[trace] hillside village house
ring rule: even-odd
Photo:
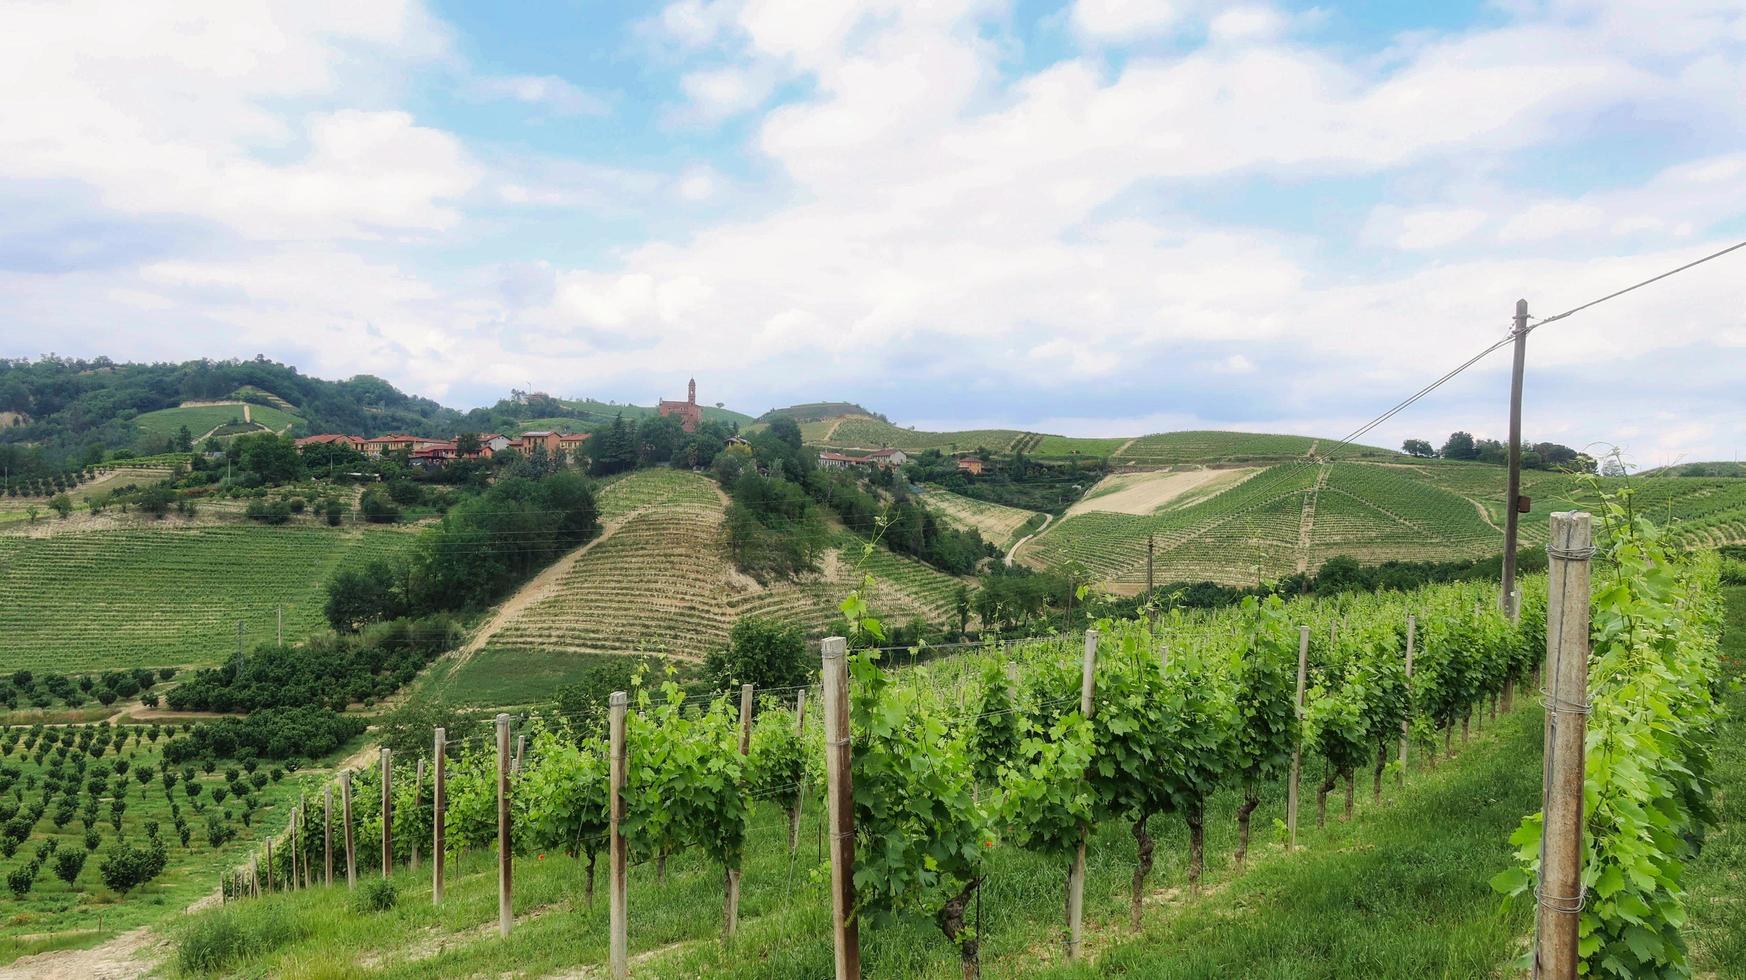
[[[423,443],[435,442],[426,438],[403,434],[390,434],[363,440],[362,450],[366,455],[376,458],[395,452],[413,452]]]
[[[972,476],[979,476],[983,474],[985,466],[984,461],[979,457],[958,457],[956,463],[958,470]]]
[[[696,383],[694,378],[689,381],[687,401],[660,400],[657,406],[659,416],[676,416],[680,418],[683,431],[688,433],[695,432],[702,420],[701,409],[696,400]]]
[[[906,463],[909,458],[902,450],[887,448],[858,456],[832,452],[821,452],[818,456],[818,466],[827,469],[844,469],[876,466],[886,469],[894,469]]]
[[[362,437],[343,434],[320,434],[294,439],[294,445],[298,448],[312,445],[343,444],[356,451],[362,451],[366,440]]]

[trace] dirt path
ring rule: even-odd
[[[1308,571],[1309,552],[1315,517],[1316,507],[1320,492],[1325,487],[1328,477],[1328,469],[1325,465],[1319,468],[1316,482],[1310,492],[1305,495],[1303,504],[1297,548],[1296,571],[1301,574]]]
[[[168,940],[153,934],[151,927],[142,927],[118,935],[95,947],[79,950],[59,950],[23,957],[0,969],[0,978],[7,980],[14,978],[36,980],[123,980],[147,975],[168,951]]]
[[[1492,519],[1487,509],[1478,501],[1471,498],[1466,498],[1472,503],[1482,521],[1496,531],[1502,534],[1503,530]]]
[[[1021,547],[1048,528],[1052,520],[1052,515],[1044,513],[1045,520],[1042,525],[1035,531],[1018,540],[1009,550],[1005,559],[1005,565],[1011,566]]]

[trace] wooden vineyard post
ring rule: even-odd
[[[512,771],[519,772],[522,767],[526,738],[525,734],[518,734],[517,736],[515,749],[512,766]]]
[[[501,713],[496,716],[497,768],[497,804],[498,832],[499,932],[504,938],[509,935],[512,922],[512,873],[511,830],[509,796],[509,715]]]
[[[1551,980],[1572,980],[1577,975],[1579,918],[1583,903],[1582,846],[1586,719],[1589,709],[1587,683],[1590,625],[1592,533],[1589,513],[1561,512],[1550,515],[1546,670],[1548,738],[1544,747],[1543,824],[1533,977]]]
[[[435,730],[433,749],[433,808],[432,827],[433,839],[432,852],[433,872],[432,887],[433,905],[442,903],[444,886],[446,786],[445,779],[446,745],[446,729],[438,726]]]
[[[740,890],[741,868],[728,868],[725,872],[724,919],[724,939],[731,940],[737,931],[737,916]],[[741,688],[739,725],[740,723],[739,752],[743,760],[748,756],[752,727],[752,713],[755,685],[746,682]]]
[[[272,852],[272,841],[270,837],[265,841],[266,863],[267,867],[266,880],[266,889],[270,894],[274,889],[274,866]]]
[[[392,785],[391,750],[384,746],[380,752],[381,780],[380,778],[382,827],[381,832],[381,874],[384,879],[390,876],[392,865]]]
[[[1310,634],[1310,626],[1299,626],[1300,635],[1295,700],[1295,722],[1298,730],[1294,735],[1294,744],[1288,790],[1287,818],[1289,843],[1288,850],[1295,850],[1297,843],[1297,833],[1299,813],[1302,751],[1302,725],[1307,675],[1307,657]]]
[[[424,775],[424,761],[422,757],[416,760],[415,771],[415,779],[412,803],[414,817],[416,818],[421,804],[422,786]],[[420,855],[415,836],[411,842],[410,853],[410,867],[415,873],[420,867]]]
[[[789,829],[789,851],[792,856],[797,850],[802,807],[804,792],[800,791],[796,795],[794,804],[790,812]],[[803,735],[806,704],[807,689],[803,687],[797,692],[795,710],[795,731],[797,737]]]
[[[354,843],[351,780],[351,774],[348,770],[341,773],[343,836],[346,862],[347,884],[348,890],[356,887],[356,864]]]
[[[609,856],[610,889],[609,902],[610,936],[610,977],[614,980],[623,980],[628,975],[627,912],[627,849],[621,826],[625,812],[623,793],[627,769],[626,720],[628,696],[625,691],[611,693],[609,720]]]
[[[307,857],[304,845],[306,822],[306,813],[302,794],[300,790],[300,801],[293,815],[293,821],[291,842],[293,847],[293,856],[292,867],[294,888],[301,889],[307,887],[308,881]]]
[[[261,893],[258,856],[252,856],[250,864],[250,884],[251,896],[255,898],[259,898]]]
[[[836,980],[858,980],[861,974],[858,923],[855,913],[854,864],[855,860],[853,795],[851,765],[850,710],[845,638],[829,637],[822,640],[823,696],[827,782],[827,815],[830,828],[830,853],[835,972]]]
[[[1083,937],[1083,902],[1086,862],[1087,831],[1082,826],[1068,878],[1067,912],[1068,918],[1068,940],[1067,955],[1069,959],[1077,959],[1081,952]],[[1082,658],[1082,674],[1080,714],[1088,722],[1093,712],[1098,634],[1096,630],[1086,630]]]
[[[324,788],[324,867],[325,873],[324,884],[330,888],[333,883],[333,852],[332,829],[332,786],[330,784]]]
[[[1397,785],[1404,785],[1405,775],[1409,759],[1411,712],[1409,708],[1408,717],[1403,718],[1399,751],[1399,770],[1397,774]],[[1405,661],[1405,669],[1410,699],[1411,681],[1413,676],[1416,633],[1416,615],[1409,614],[1407,618],[1407,635]]]

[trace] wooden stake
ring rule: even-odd
[[[330,888],[333,883],[333,862],[332,817],[332,786],[330,784],[324,788],[324,863],[325,875],[324,884]]]
[[[267,870],[266,879],[266,889],[270,894],[274,889],[274,866],[272,852],[272,840],[270,837],[265,841]]]
[[[382,826],[381,831],[381,874],[384,879],[390,876],[392,867],[392,783],[391,750],[384,746],[380,752],[381,777],[380,781]]]
[[[790,813],[789,836],[789,851],[792,856],[797,849],[804,791],[796,793],[795,802]],[[803,688],[797,692],[795,709],[796,735],[803,736],[806,704],[807,689]]]
[[[497,804],[499,857],[499,936],[508,937],[512,923],[512,856],[509,790],[509,716],[503,712],[496,716],[497,768]]]
[[[1287,818],[1289,843],[1288,849],[1296,849],[1299,815],[1302,754],[1301,729],[1304,714],[1307,673],[1307,657],[1310,634],[1310,626],[1299,626],[1300,637],[1295,702],[1295,715],[1298,731],[1295,735],[1291,769],[1288,788]]]
[[[1511,607],[1516,585],[1520,484],[1522,400],[1526,342],[1528,331],[1528,308],[1526,299],[1519,299],[1515,305],[1512,335],[1514,339],[1511,388],[1505,512],[1505,535],[1499,604],[1514,619],[1514,611]]]
[[[446,753],[446,729],[439,727],[435,729],[433,749],[433,868],[432,890],[433,904],[440,904],[443,899],[445,863]]]
[[[424,773],[424,760],[420,758],[416,760],[414,792],[412,802],[413,812],[415,819],[420,808]],[[410,868],[416,872],[420,867],[420,855],[415,836],[410,846]]]
[[[1083,940],[1083,901],[1088,830],[1082,826],[1068,878],[1067,912],[1069,933],[1067,955],[1069,959],[1076,959],[1080,956]],[[1093,713],[1098,633],[1094,630],[1086,630],[1082,656],[1081,717],[1089,722]]]
[[[854,864],[854,822],[850,732],[850,710],[845,638],[828,636],[821,644],[822,657],[828,821],[831,828],[830,841],[831,883],[835,971],[836,980],[859,980],[861,974],[858,923],[855,911]]]
[[[1408,684],[1410,699],[1411,681],[1413,676],[1416,632],[1416,615],[1409,614],[1407,618],[1407,636],[1405,662],[1405,673]],[[1409,717],[1403,719],[1399,749],[1400,770],[1397,774],[1397,785],[1404,785],[1404,777],[1408,765],[1409,755],[1411,712],[1409,707]]]
[[[731,941],[737,930],[737,917],[740,889],[741,867],[725,868],[724,921],[724,938]],[[748,757],[752,727],[752,710],[755,685],[747,683],[742,685],[740,704],[740,732],[739,751],[743,759]]]
[[[356,887],[356,864],[354,842],[351,784],[351,774],[348,770],[341,773],[342,804],[344,829],[343,833],[346,862],[347,884],[348,890]]]
[[[610,975],[613,980],[623,980],[628,976],[627,909],[627,849],[621,826],[625,813],[625,804],[622,791],[625,783],[627,763],[626,720],[628,696],[625,691],[611,693],[609,720],[609,861],[610,884],[609,905],[610,935]]]
[[[1543,825],[1534,971],[1534,978],[1570,980],[1577,975],[1579,922],[1584,890],[1582,882],[1582,845],[1586,718],[1588,713],[1587,664],[1589,655],[1592,535],[1590,514],[1582,512],[1561,512],[1550,515],[1548,586],[1547,715],[1551,735],[1544,748]]]
[[[512,771],[517,772],[521,771],[524,754],[526,737],[525,734],[517,734],[516,745],[513,761]]]

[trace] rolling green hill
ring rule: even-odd
[[[184,425],[197,442],[209,433],[222,437],[249,431],[284,432],[305,421],[301,416],[278,408],[255,404],[248,405],[247,409],[252,425],[244,421],[244,404],[237,403],[169,408],[140,415],[135,420],[142,434],[148,437],[173,438]],[[227,432],[227,428],[235,428],[237,432]]]
[[[608,403],[587,399],[558,399],[559,403],[577,418],[591,426],[611,421],[617,414],[623,414],[626,419],[651,417],[657,415],[657,408],[653,406]],[[708,404],[701,404],[702,414],[706,420],[714,420],[726,423],[737,423],[742,426],[750,425],[754,421],[753,416]]]
[[[416,535],[404,530],[363,527],[341,530],[314,527],[184,526],[165,524],[116,530],[73,531],[42,536],[0,533],[0,660],[11,666],[71,672],[141,666],[204,665],[218,662],[236,647],[236,623],[241,620],[248,643],[274,636],[277,608],[283,607],[286,638],[299,639],[323,625],[324,585],[333,569],[408,548]]]
[[[740,617],[758,615],[800,623],[817,636],[841,619],[837,603],[858,584],[859,540],[842,531],[816,574],[796,580],[760,584],[735,570],[727,553],[724,498],[709,478],[684,471],[660,469],[635,472],[606,485],[599,494],[603,534],[524,589],[490,625],[477,653],[445,665],[432,684],[456,700],[491,700],[505,689],[504,674],[519,671],[521,659],[560,683],[566,678],[562,662],[569,657],[578,671],[602,654],[647,653],[691,661],[725,645],[729,628]],[[961,581],[912,560],[878,548],[864,567],[879,579],[871,600],[882,614],[899,623],[915,618],[944,623]]]
[[[1024,547],[1021,560],[1036,567],[1080,566],[1115,591],[1132,592],[1144,587],[1147,535],[1153,536],[1155,581],[1210,580],[1239,586],[1312,569],[1335,555],[1348,555],[1368,564],[1392,560],[1450,560],[1482,557],[1501,551],[1505,470],[1491,465],[1424,460],[1407,463],[1293,461],[1249,470],[1245,478],[1208,495],[1205,482],[1176,492],[1162,485],[1196,473],[1190,469],[1147,474],[1161,489],[1147,497],[1143,487],[1104,493],[1103,485],[1133,477],[1112,476]],[[1746,542],[1746,482],[1727,479],[1609,479],[1526,470],[1522,491],[1533,499],[1531,513],[1521,516],[1521,542],[1526,548],[1545,544],[1548,514],[1569,509],[1599,510],[1598,491],[1634,487],[1633,505],[1667,528],[1674,540],[1694,548]]]

